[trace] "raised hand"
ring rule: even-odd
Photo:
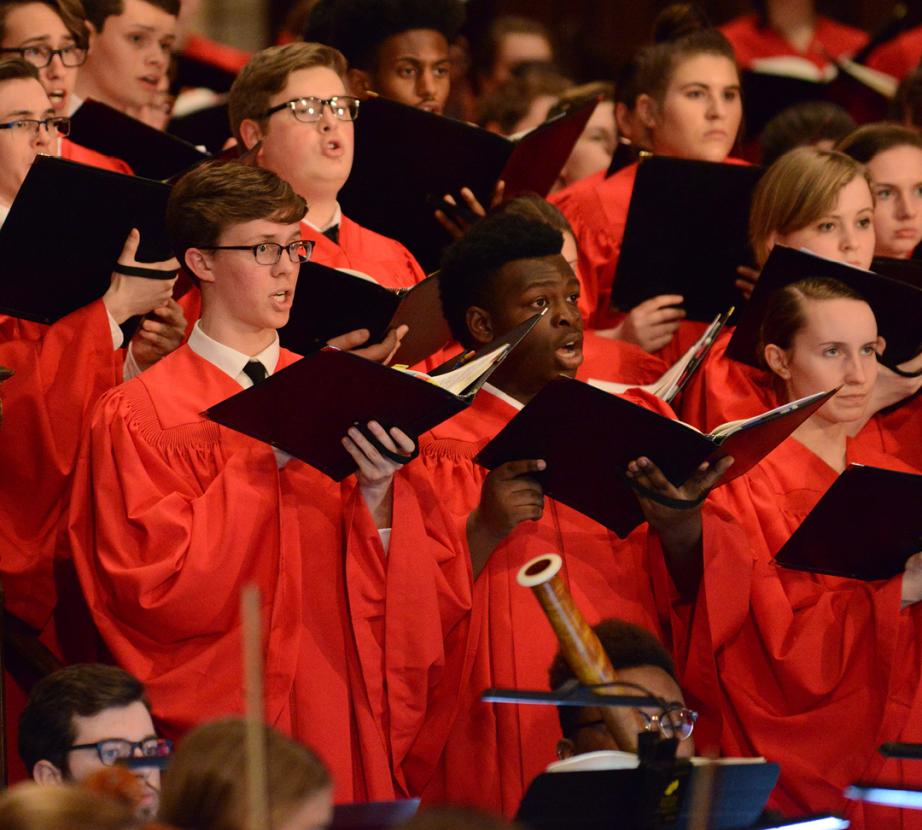
[[[335,337],[328,341],[328,345],[349,352],[366,359],[386,365],[391,361],[409,330],[409,326],[404,324],[387,332],[386,338],[379,343],[360,348],[370,338],[370,332],[366,329],[360,329]]]
[[[393,499],[393,476],[404,464],[384,455],[355,427],[351,427],[341,442],[358,466],[357,477],[362,494],[377,526],[381,528],[390,527]],[[397,427],[386,431],[377,421],[370,421],[367,428],[381,445],[392,453],[409,457],[415,452],[415,442]]]
[[[451,216],[441,209],[435,210],[434,214],[436,219],[454,239],[459,239],[466,232],[476,219],[483,218],[486,214],[486,210],[469,188],[465,187],[459,191],[463,205],[462,210]],[[497,184],[491,197],[490,208],[495,208],[502,202],[505,189],[505,182],[500,180]],[[458,205],[457,200],[450,194],[444,195],[444,201],[451,205]],[[474,219],[470,220],[461,214],[473,215]]]
[[[905,607],[922,599],[922,552],[918,552],[909,557],[905,565],[902,583],[902,606]]]
[[[741,292],[748,301],[761,274],[759,270],[746,266],[741,265],[736,269],[739,276],[735,283],[735,285]]]
[[[171,297],[166,304],[153,310],[142,322],[131,342],[131,352],[140,369],[144,370],[180,346],[184,340],[187,323],[181,307]]]
[[[684,309],[677,307],[685,299],[680,295],[659,295],[643,302],[633,308],[615,331],[616,338],[636,344],[648,352],[655,352],[668,344],[686,315]]]
[[[140,232],[136,229],[132,229],[126,240],[118,260],[118,267],[128,269],[139,269],[173,274],[172,278],[156,278],[141,276],[129,276],[114,270],[112,274],[109,288],[102,299],[109,313],[116,322],[120,324],[132,317],[145,314],[166,304],[171,297],[179,266],[178,262],[175,258],[155,263],[140,263],[135,259],[140,241]]]
[[[638,492],[637,497],[644,515],[652,529],[658,534],[673,581],[683,595],[690,596],[695,593],[701,577],[702,561],[700,546],[702,537],[701,502],[733,463],[732,457],[726,456],[713,465],[704,462],[692,476],[679,488],[670,482],[653,461],[644,456],[628,463],[627,477],[652,495],[648,496]],[[666,504],[661,500],[670,500],[686,503],[684,508]]]
[[[467,535],[475,578],[482,570],[493,551],[512,530],[523,521],[537,521],[543,516],[544,498],[542,486],[531,474],[546,469],[546,462],[539,459],[506,462],[495,469],[486,478],[482,487],[480,503],[470,515],[467,524]]]

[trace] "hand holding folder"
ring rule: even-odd
[[[708,321],[730,306],[739,305],[743,298],[736,286],[737,268],[752,261],[748,243],[748,219],[752,193],[763,172],[759,167],[652,156],[640,160],[630,204],[611,297],[613,307],[626,311],[654,297],[673,294],[685,297],[683,305],[690,320]],[[671,230],[669,244],[662,244],[661,231],[665,226]]]
[[[265,382],[245,390],[204,412],[209,419],[270,444],[312,465],[338,482],[356,470],[356,464],[340,442],[351,426],[376,421],[387,429],[397,427],[413,439],[465,408],[514,346],[529,333],[542,317],[540,313],[462,361],[453,359],[427,374],[388,367],[335,349],[325,349],[310,355],[269,377]]]
[[[723,484],[746,472],[792,433],[834,393],[830,390],[777,408],[751,419],[723,424],[707,436],[690,426],[575,380],[560,378],[549,383],[479,454],[476,461],[491,469],[514,459],[544,459],[548,469],[535,474],[546,494],[586,515],[625,538],[644,518],[625,473],[630,462],[642,456],[650,458],[676,488],[688,481],[705,461],[712,465],[730,455],[735,463],[724,477]]]
[[[0,231],[0,255],[7,278],[0,282],[0,312],[47,325],[103,296],[110,286],[111,276],[132,228],[140,230],[140,245],[135,257],[141,263],[160,263],[173,256],[165,225],[165,210],[170,188],[159,182],[115,173],[60,159],[37,156]],[[46,215],[50,203],[66,221],[58,222],[52,237],[36,216]],[[162,279],[174,279],[175,272],[163,271]],[[36,251],[44,251],[46,255],[36,256]]]

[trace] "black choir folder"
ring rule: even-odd
[[[392,362],[413,365],[430,356],[451,340],[451,332],[442,314],[437,273],[409,289],[391,290],[361,276],[308,261],[301,266],[297,291],[306,298],[303,302],[296,299],[287,325],[279,331],[282,345],[298,354],[307,354],[323,347],[332,338],[363,327],[370,331],[369,343],[379,342],[389,330],[405,323],[409,330]]]
[[[868,301],[876,316],[879,333],[887,342],[882,362],[889,366],[897,365],[914,357],[922,347],[922,287],[914,285],[906,278],[895,279],[806,252],[777,244],[772,250],[749,301],[744,308],[727,349],[728,357],[758,367],[757,351],[761,327],[768,301],[773,291],[803,279],[813,277],[834,278],[853,288]]]
[[[469,187],[486,208],[499,179],[505,180],[507,196],[530,191],[546,196],[595,107],[594,102],[543,124],[515,141],[463,122],[384,99],[373,99],[363,102],[355,127],[355,155],[352,172],[339,197],[344,212],[361,224],[403,243],[428,270],[434,270],[450,237],[433,216],[437,201],[447,194],[457,197],[461,187]]]
[[[519,808],[516,818],[534,830],[648,830],[654,828],[681,830],[694,825],[693,796],[696,776],[703,774],[700,767],[677,765],[675,774],[669,775],[655,769],[651,772],[643,768],[547,773],[538,776],[530,785]],[[744,830],[753,826],[761,814],[779,775],[778,764],[764,763],[716,764],[713,768],[713,787],[710,822],[706,825],[713,830]]]
[[[382,830],[402,825],[416,814],[419,806],[419,798],[401,800],[343,804],[335,805],[330,830]]]
[[[906,560],[913,554],[922,550],[922,475],[852,464],[842,473],[775,557],[776,562],[788,568],[870,581],[890,578],[903,572]]]
[[[730,454],[736,460],[722,480],[723,484],[746,472],[785,439],[835,393],[826,391],[782,406],[754,418],[722,425],[707,435],[682,422],[665,417],[629,401],[573,379],[559,378],[546,385],[479,454],[476,461],[491,469],[511,460],[545,459],[548,469],[536,474],[546,494],[599,522],[624,538],[644,520],[640,507],[624,475],[629,462],[643,455],[651,459],[676,487],[687,481],[704,461],[714,462]]]
[[[101,153],[122,159],[130,165],[135,174],[157,180],[166,180],[211,157],[209,153],[203,152],[188,142],[150,126],[105,104],[92,100],[85,100],[71,118],[71,139],[77,143]]]
[[[112,172],[56,158],[37,156],[0,231],[0,259],[5,277],[0,283],[0,312],[47,325],[101,297],[109,287],[112,273],[131,228],[138,227],[141,237],[137,260],[157,263],[173,256],[165,225],[165,210],[170,188],[159,182]],[[48,215],[49,205],[64,221],[56,223],[52,234],[36,217]]]
[[[265,382],[240,392],[203,413],[212,420],[281,449],[339,481],[357,470],[355,463],[340,443],[350,427],[374,420],[386,428],[398,427],[414,439],[466,408],[494,370],[539,321],[544,313],[534,316],[463,360],[454,357],[428,374],[394,369],[333,348],[319,351],[272,375]]]
[[[741,305],[744,297],[735,286],[737,266],[753,264],[748,242],[749,209],[753,191],[763,172],[760,167],[650,156],[640,162],[632,195],[611,297],[612,307],[627,311],[646,300],[662,294],[681,294],[684,298],[683,306],[690,320],[708,321],[728,307]],[[666,228],[669,242],[664,244]]]

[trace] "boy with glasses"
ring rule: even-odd
[[[83,0],[89,34],[87,61],[81,67],[77,77],[75,109],[83,99],[92,98],[140,119],[156,101],[169,66],[180,6],[179,0]]]
[[[40,631],[47,623],[56,601],[53,565],[57,554],[80,437],[92,407],[103,392],[122,380],[123,336],[119,326],[131,317],[161,308],[169,301],[174,279],[139,279],[114,272],[106,295],[48,326],[0,314],[0,363],[16,373],[3,387],[4,440],[0,441],[0,466],[4,471],[0,495],[0,514],[12,518],[0,524],[0,573],[6,592],[6,608]],[[56,115],[32,65],[19,61],[0,62],[0,222],[1,226],[37,154],[52,153],[54,143],[68,122]],[[140,240],[136,231],[127,238],[118,267],[143,265],[134,258]],[[49,232],[49,250],[40,254],[62,257],[62,268],[66,268],[66,252],[54,252],[54,232]],[[178,264],[173,260],[146,266],[174,272]],[[7,279],[28,278],[28,274],[6,274]],[[48,216],[53,215],[54,204],[48,206]],[[47,217],[35,217],[35,222],[48,221]],[[148,320],[144,326],[161,325]]]
[[[96,625],[117,661],[145,681],[164,732],[172,737],[215,715],[242,711],[240,588],[254,582],[261,589],[266,651],[266,712],[268,723],[319,749],[334,775],[338,800],[389,799],[403,792],[401,765],[413,751],[413,733],[427,709],[432,673],[439,673],[449,625],[461,649],[465,646],[463,612],[468,566],[463,557],[441,550],[453,537],[417,464],[400,471],[352,427],[342,443],[358,464],[358,473],[337,484],[302,462],[204,418],[201,412],[300,359],[280,346],[276,330],[286,324],[297,291],[300,262],[310,254],[310,241],[301,237],[305,201],[271,171],[238,163],[207,162],[188,173],[173,186],[166,219],[175,251],[201,287],[203,311],[186,344],[150,370],[103,396],[94,412],[72,499],[70,538],[77,571]],[[368,427],[389,453],[412,453],[413,443],[397,429],[386,432],[373,421]],[[442,614],[437,604],[454,586],[459,594]],[[322,407],[325,390],[317,389],[313,406]],[[414,601],[384,602],[385,594]],[[320,302],[306,288],[304,302]]]
[[[305,33],[305,40],[320,40],[340,50],[349,63],[347,79],[350,91],[361,99],[376,95],[441,115],[451,91],[451,63],[450,46],[457,36],[464,20],[464,5],[458,0],[334,0],[319,16],[316,35],[311,24]],[[324,37],[319,30],[329,28]]]
[[[67,116],[72,112],[71,99],[76,81],[78,68],[85,63],[87,31],[83,19],[76,15],[73,8],[64,0],[0,0],[0,59],[21,59],[37,68],[39,79],[47,94],[56,116]],[[104,155],[70,141],[59,127],[57,143],[51,154],[82,163],[131,175],[132,169],[122,160]]]
[[[309,212],[301,227],[303,236],[314,243],[313,260],[327,266],[358,270],[388,288],[410,287],[425,277],[411,253],[396,241],[370,231],[342,214],[337,198],[352,169],[354,142],[354,120],[360,115],[359,100],[348,95],[344,81],[347,67],[343,55],[330,47],[313,43],[295,43],[266,49],[256,54],[238,76],[228,97],[231,127],[240,146],[248,150],[256,148],[255,163],[281,176],[308,204]]]
[[[52,673],[36,684],[20,717],[18,741],[19,752],[28,772],[37,783],[50,785],[68,781],[80,783],[104,767],[116,765],[122,759],[141,756],[159,759],[169,756],[172,750],[171,742],[158,737],[150,713],[150,706],[143,684],[136,678],[117,667],[97,664],[76,664]],[[157,811],[160,789],[160,770],[153,765],[134,772],[145,792],[138,809],[145,817],[153,816]]]

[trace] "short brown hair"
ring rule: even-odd
[[[17,59],[0,61],[0,83],[7,81],[18,80],[26,80],[31,79],[40,81],[37,69],[31,64],[23,60]]]
[[[878,154],[900,146],[911,146],[922,150],[922,137],[917,130],[895,123],[881,122],[864,125],[856,129],[841,140],[835,148],[863,164],[867,164]]]
[[[308,209],[303,198],[294,193],[290,185],[269,170],[241,163],[212,160],[199,165],[179,179],[173,187],[167,204],[166,223],[175,254],[182,264],[188,248],[214,246],[223,232],[230,226],[262,219],[284,224],[291,224],[301,221]]]
[[[317,67],[331,68],[341,79],[346,75],[347,63],[342,54],[332,47],[317,43],[303,43],[299,42],[270,47],[255,54],[237,76],[229,92],[228,107],[231,129],[239,144],[243,144],[239,130],[241,122],[247,118],[264,126],[266,121],[265,114],[270,105],[270,99],[284,88],[292,72]]]
[[[496,212],[511,215],[516,215],[535,222],[539,222],[548,225],[562,234],[567,233],[574,237],[572,227],[567,219],[560,210],[545,199],[533,193],[525,193],[503,202]]]
[[[65,27],[78,46],[85,47],[88,40],[88,33],[85,23],[83,7],[79,0],[0,0],[0,41],[6,36],[6,19],[11,10],[17,7],[37,2],[47,6],[57,13]]]
[[[185,737],[173,758],[163,786],[160,807],[160,820],[175,827],[202,830],[243,830],[247,814],[246,773],[246,721],[241,718],[227,718],[197,727]],[[330,786],[330,776],[320,759],[309,749],[268,726],[264,726],[270,826],[279,827],[304,799]]]
[[[864,297],[849,286],[836,279],[817,277],[804,279],[781,288],[772,293],[767,303],[760,331],[758,354],[760,362],[767,368],[764,358],[765,347],[771,343],[784,350],[790,349],[796,334],[804,327],[804,300],[815,300],[850,299],[860,301],[865,301]]]
[[[0,826],[6,830],[93,830],[129,830],[138,826],[137,820],[129,808],[114,800],[75,785],[44,786],[33,782],[24,782],[14,786],[0,796]]]
[[[40,760],[48,760],[67,774],[67,751],[76,739],[74,716],[89,717],[111,708],[121,708],[140,701],[150,711],[150,705],[143,685],[138,679],[118,667],[99,664],[76,664],[59,670],[41,679],[32,690],[19,721],[18,749],[29,774]]]
[[[111,16],[119,16],[124,13],[124,0],[82,0],[86,18],[98,32],[102,31],[106,20]],[[164,11],[174,17],[178,17],[180,9],[180,0],[143,0],[143,1]]]
[[[542,96],[558,96],[571,86],[572,82],[558,71],[553,65],[540,62],[533,62],[519,65],[510,77],[481,99],[478,109],[478,124],[483,125],[496,124],[504,135],[509,135],[514,131],[517,125],[527,114],[534,100]]]
[[[786,234],[803,228],[832,210],[838,198],[839,192],[857,176],[868,177],[862,165],[843,153],[811,147],[801,147],[790,151],[777,160],[764,174],[754,192],[749,221],[749,235],[757,263],[762,265],[768,257],[768,240],[773,233]]]

